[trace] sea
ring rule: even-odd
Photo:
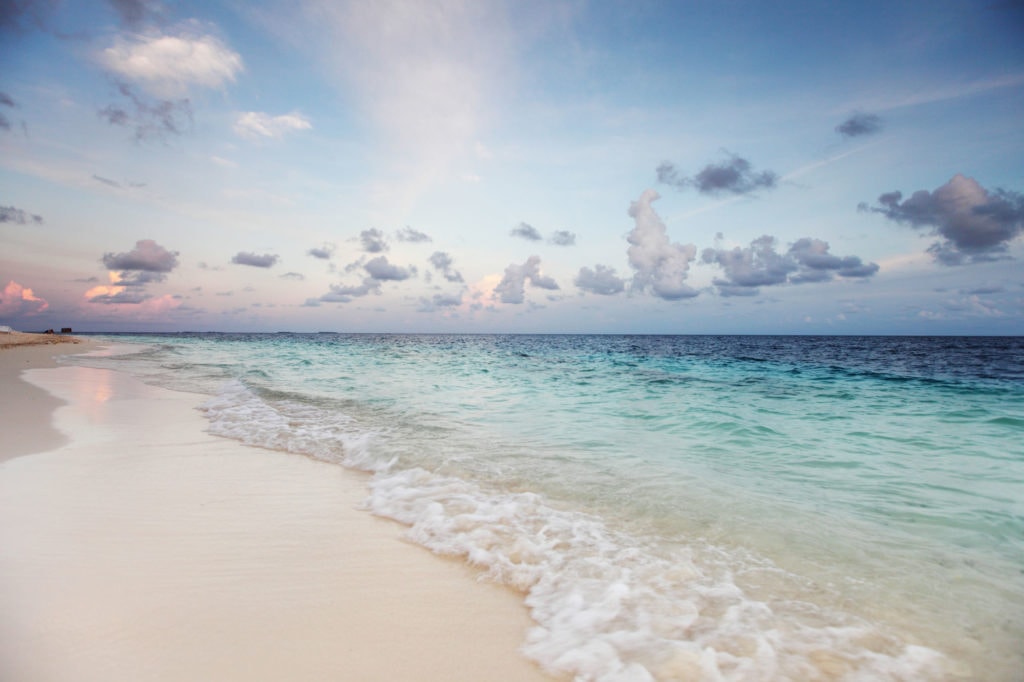
[[[122,351],[67,361],[126,372],[160,387],[196,393],[211,433],[263,449],[298,454],[369,473],[364,511],[403,523],[407,539],[434,553],[459,558],[479,568],[481,577],[519,592],[534,622],[522,644],[522,653],[562,679],[609,682],[660,680],[1024,680],[1024,338],[746,336],[270,334],[178,333],[99,336]]]

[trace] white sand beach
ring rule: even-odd
[[[84,349],[50,345],[0,351],[0,519],[0,679],[21,682],[139,680],[551,680],[517,651],[531,622],[518,594],[478,579],[473,569],[402,541],[402,527],[359,510],[366,482],[356,473],[296,455],[252,448],[204,433],[205,421],[195,409],[203,397],[150,387],[122,373],[54,364],[52,355]]]

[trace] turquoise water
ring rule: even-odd
[[[142,345],[139,353],[74,361],[128,371],[160,386],[207,394],[203,408],[212,432],[261,447],[303,454],[373,473],[366,509],[405,523],[411,539],[438,553],[462,556],[495,580],[522,591],[535,623],[523,651],[553,672],[584,680],[1022,679],[1024,643],[1024,339],[976,338],[479,336],[181,334],[108,338]]]

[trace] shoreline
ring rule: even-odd
[[[0,334],[0,418],[0,431],[4,436],[4,443],[0,450],[0,462],[11,458],[52,449],[68,443],[68,438],[52,425],[52,413],[65,402],[21,377],[24,369],[57,367],[56,356],[65,354],[86,352],[98,346],[97,342],[64,335],[13,332],[8,334]]]
[[[146,385],[127,375],[108,370],[56,365],[53,357],[66,349],[50,345],[0,352],[3,385],[25,406],[16,420],[5,414],[4,430],[21,433],[22,455],[0,461],[0,649],[0,678],[24,680],[189,679],[552,680],[518,651],[532,623],[521,597],[507,588],[477,580],[479,572],[458,561],[438,557],[401,539],[404,527],[359,509],[365,496],[365,476],[298,455],[249,447],[205,432],[205,421],[195,408],[201,398]]]

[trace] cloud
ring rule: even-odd
[[[162,19],[163,9],[160,3],[152,0],[108,0],[110,4],[118,14],[122,24],[129,28],[138,28],[152,19]]]
[[[11,206],[0,206],[0,223],[11,223],[24,225],[28,223],[41,224],[44,222],[42,216],[35,214],[31,214],[21,209]]]
[[[296,280],[300,281],[305,280],[305,276],[303,274],[296,272],[289,272],[281,275],[280,274],[280,278],[285,279]]]
[[[189,24],[183,28],[180,35],[165,35],[158,33],[123,35],[117,37],[113,45],[103,50],[98,56],[100,63],[113,73],[137,84],[153,96],[164,99],[183,96],[193,86],[217,89],[234,80],[244,67],[241,57],[212,35],[197,35],[198,24]]]
[[[178,252],[169,251],[152,240],[144,239],[136,242],[135,248],[131,251],[117,254],[109,252],[104,254],[102,261],[109,271],[134,271],[154,273],[167,273],[173,270],[178,264]]]
[[[660,197],[656,191],[648,189],[630,206],[629,215],[634,218],[635,226],[626,238],[630,245],[627,251],[629,264],[635,271],[631,286],[633,290],[642,292],[649,288],[654,295],[666,300],[674,300],[698,296],[698,292],[685,284],[689,270],[689,264],[696,258],[696,247],[692,244],[683,245],[670,242],[665,225],[650,204]]]
[[[421,298],[418,312],[434,312],[441,309],[458,307],[462,304],[463,300],[462,292],[457,294],[435,294],[431,299]]]
[[[3,92],[0,92],[0,105],[13,108],[16,107],[14,100],[7,94]],[[0,113],[0,129],[9,130],[11,126],[9,121],[6,116]]]
[[[137,304],[152,298],[145,290],[147,285],[164,281],[166,277],[178,264],[178,252],[169,251],[152,240],[138,240],[134,249],[128,252],[120,253],[107,252],[101,259],[108,271],[109,284],[92,287],[84,295],[90,303],[116,304]]]
[[[49,306],[47,301],[35,295],[32,289],[25,287],[11,279],[4,289],[0,293],[0,319],[11,320],[24,316],[34,315],[45,311]]]
[[[532,241],[541,241],[543,238],[541,234],[532,226],[524,222],[522,222],[510,231],[510,235]]]
[[[861,208],[878,213],[895,222],[905,224],[917,229],[930,229],[929,234],[941,237],[927,249],[938,262],[948,265],[984,262],[1006,257],[1009,244],[1024,232],[1024,194],[999,189],[989,192],[974,179],[958,174],[934,191],[919,190],[904,201],[901,191],[886,192],[879,197],[878,206],[870,207],[862,204]]]
[[[783,254],[776,250],[777,238],[765,235],[752,241],[749,247],[728,249],[720,248],[707,248],[702,253],[702,261],[719,265],[725,271],[725,279],[717,278],[713,280],[722,296],[756,296],[761,286],[773,286],[787,283],[796,284],[831,281],[836,275],[844,278],[861,279],[872,276],[880,270],[876,263],[865,263],[857,256],[838,257],[830,253],[828,243],[820,239],[804,238],[798,240]]]
[[[263,254],[261,255],[249,252],[239,252],[232,258],[231,262],[236,264],[262,268],[269,268],[275,265],[279,261],[279,256],[275,254]]]
[[[441,271],[444,277],[448,282],[457,283],[464,282],[462,274],[452,268],[453,260],[448,253],[438,251],[430,256],[429,261],[437,270]]]
[[[235,132],[243,137],[254,138],[264,137],[275,138],[281,137],[290,132],[313,129],[310,121],[303,115],[295,113],[274,116],[261,112],[246,112],[239,114],[234,126]]]
[[[682,176],[672,162],[664,161],[656,169],[658,181],[682,189],[693,186],[702,194],[717,195],[723,193],[729,193],[738,195],[751,193],[761,189],[770,189],[776,186],[778,175],[772,171],[754,172],[749,161],[736,155],[727,153],[728,159],[718,164],[708,164],[698,173],[692,177]]]
[[[129,85],[124,83],[118,83],[118,92],[131,103],[130,110],[111,104],[96,113],[110,124],[134,129],[136,142],[154,138],[160,139],[167,134],[179,135],[192,125],[193,118],[190,101],[186,98],[175,101],[167,100],[152,100],[142,95]]]
[[[506,268],[503,278],[493,290],[503,303],[514,304],[520,304],[524,302],[525,284],[528,280],[532,286],[549,290],[558,290],[559,286],[552,278],[542,275],[540,271],[540,258],[535,255],[529,257],[523,265],[511,264]]]
[[[396,232],[395,236],[399,241],[404,242],[419,243],[432,241],[431,236],[407,226],[406,227]]]
[[[306,254],[316,258],[326,260],[328,260],[332,257],[336,247],[334,244],[325,242],[321,247],[315,247],[308,250]]]
[[[560,246],[570,246],[575,245],[576,234],[568,231],[555,231],[551,236],[549,240],[552,244]]]
[[[389,281],[403,281],[415,274],[415,268],[405,268],[391,264],[385,256],[379,256],[368,261],[363,267],[371,277],[378,282]]]
[[[371,253],[380,253],[388,250],[388,246],[383,232],[375,227],[361,232],[360,237],[364,251]]]
[[[622,292],[625,287],[625,280],[617,276],[613,268],[598,264],[593,271],[586,267],[581,267],[577,276],[574,281],[575,285],[582,290],[599,295],[612,295]]]
[[[858,112],[853,114],[842,123],[835,128],[836,132],[847,138],[869,135],[878,132],[882,129],[882,119],[876,115],[866,113]]]

